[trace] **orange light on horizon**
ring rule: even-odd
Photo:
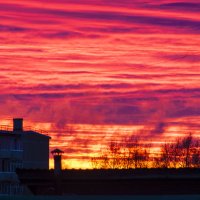
[[[65,152],[63,156],[62,163],[63,169],[72,169],[70,168],[79,169],[90,169],[93,167],[91,162],[91,158],[100,156],[105,150],[109,148],[110,142],[116,142],[120,144],[121,142],[125,142],[128,137],[133,136],[139,137],[141,143],[145,145],[149,146],[151,154],[160,154],[160,146],[166,142],[172,142],[178,137],[185,137],[187,132],[183,133],[182,134],[181,127],[173,126],[167,128],[165,133],[161,135],[149,135],[142,131],[145,126],[123,125],[101,125],[79,124],[71,124],[66,126],[66,130],[62,128],[62,133],[59,134],[59,129],[54,132],[51,131],[52,127],[56,127],[51,123],[39,123],[27,120],[24,120],[25,126],[32,127],[37,130],[43,129],[45,132],[41,134],[47,134],[52,138],[50,141],[50,151],[54,148],[60,148]],[[0,120],[0,125],[6,125],[10,127],[12,126],[12,119],[9,118]],[[50,153],[49,166],[50,169],[54,167],[53,159]],[[194,136],[200,137],[200,133],[196,131]],[[145,133],[144,138],[137,133]],[[185,125],[183,129],[186,129]]]

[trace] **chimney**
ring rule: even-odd
[[[14,118],[13,121],[13,131],[23,131],[23,118]]]
[[[55,174],[59,175],[61,173],[62,169],[62,155],[64,152],[59,149],[56,149],[52,151],[51,152],[54,158],[54,170]]]
[[[54,168],[55,184],[55,194],[58,195],[62,195],[62,189],[61,185],[62,179],[62,155],[64,152],[59,149],[56,149],[52,151],[51,152],[54,158]]]

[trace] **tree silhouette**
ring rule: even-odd
[[[116,168],[120,169],[141,168],[200,168],[200,143],[199,139],[193,137],[191,133],[185,137],[181,138],[176,138],[175,141],[170,142],[166,142],[161,146],[159,154],[150,154],[151,145],[144,145],[140,139],[136,136],[127,138],[120,142],[116,142],[112,141],[109,145],[108,148],[101,152],[101,155],[98,157],[93,157],[91,160],[93,168],[116,169]]]
[[[163,168],[195,168],[200,167],[200,144],[199,139],[193,137],[191,133],[189,135],[183,138],[177,138],[174,143],[170,143],[164,142],[166,143],[161,146],[161,153],[159,157],[154,159],[154,164],[156,167]]]
[[[108,169],[106,168],[114,169],[119,168],[123,169],[136,168],[146,168],[148,167],[149,151],[149,146],[142,145],[138,137],[132,137],[127,139],[122,142],[114,142],[112,141],[107,149],[103,152],[102,152],[100,157],[93,158],[91,159],[92,163],[92,166],[96,168],[103,168]]]

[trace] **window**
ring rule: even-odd
[[[17,168],[22,168],[23,166],[22,162],[20,161],[12,161],[11,163],[10,170],[13,172],[15,172]]]
[[[9,172],[10,170],[10,160],[6,159],[2,159],[1,161],[2,167],[2,172]]]
[[[18,148],[18,140],[16,139],[14,139],[14,150],[17,150]]]

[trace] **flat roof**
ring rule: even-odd
[[[39,136],[40,137],[45,137],[51,139],[51,137],[47,135],[34,131],[29,130],[31,131],[14,131],[0,130],[0,135],[7,136],[12,136],[19,135],[19,136],[24,134],[35,135]]]

